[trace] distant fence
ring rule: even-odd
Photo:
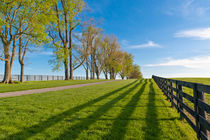
[[[205,93],[210,95],[210,86],[196,83],[182,81],[170,79],[162,78],[163,77],[152,76],[152,77],[159,87],[167,97],[167,99],[169,99],[172,104],[173,107],[174,105],[180,114],[181,119],[184,119],[183,118],[187,121],[197,134],[198,139],[207,140],[208,140],[208,132],[210,129],[210,124],[206,115],[209,115],[210,111],[210,106],[209,104],[205,102]],[[193,91],[193,96],[184,92],[182,87],[189,88]],[[189,106],[185,101],[192,102],[194,107]]]
[[[65,77],[63,76],[47,75],[24,75],[24,81],[41,81],[56,80],[65,80]],[[73,79],[76,80],[86,80],[86,77],[80,76],[74,76]],[[20,75],[12,75],[12,80],[19,81],[20,81]],[[2,81],[4,76],[5,75],[0,75],[0,80]]]

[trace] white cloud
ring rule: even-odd
[[[39,55],[53,55],[53,52],[51,51],[42,51],[37,53],[41,54]]]
[[[175,33],[174,37],[180,37],[191,38],[203,40],[210,39],[210,27],[208,28],[203,28],[188,30],[186,30]]]
[[[28,58],[29,57],[34,56],[46,55],[50,55],[48,56],[53,55],[53,51],[45,51],[41,49],[39,50],[35,50],[31,52],[27,53]]]
[[[202,70],[202,72],[198,71],[187,71],[189,72],[185,72],[177,73],[169,74],[166,76],[163,77],[171,77],[169,78],[174,77],[176,78],[177,77],[200,77],[198,78],[202,77],[205,78],[210,77],[209,73],[206,71],[203,72]]]
[[[120,44],[124,46],[128,45],[129,42],[127,40],[123,40],[119,43],[122,43]]]
[[[135,45],[128,47],[131,48],[135,48],[133,49],[142,48],[161,48],[161,45],[158,44],[153,42],[154,41],[148,41],[148,42],[144,44]]]
[[[208,16],[210,11],[209,0],[195,1],[197,0],[176,0],[174,1],[170,1],[165,4],[168,4],[164,6],[164,9],[165,13],[171,16],[174,15],[183,17],[189,19],[197,20],[197,18],[204,18],[206,20],[207,17],[209,20],[209,16]]]
[[[210,55],[206,55],[208,56],[200,56],[192,57],[181,59],[170,59],[172,58],[164,59],[165,60],[161,63],[151,64],[143,65],[143,70],[147,70],[144,72],[147,73],[146,77],[151,77],[151,75],[158,75],[164,77],[210,77],[210,72],[209,74],[210,68]]]
[[[210,56],[199,56],[195,57],[182,59],[170,59],[166,62],[156,64],[152,64],[144,65],[150,67],[166,66],[181,66],[186,68],[197,69],[210,69]]]

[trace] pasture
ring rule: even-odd
[[[196,139],[196,134],[186,122],[180,120],[180,116],[174,108],[171,108],[171,104],[167,101],[165,96],[157,86],[153,80],[149,79],[143,80],[132,80],[116,81],[109,83],[59,91],[13,97],[3,98],[0,99],[0,108],[1,112],[0,119],[0,139],[22,139],[20,140],[29,139],[92,139],[98,140],[101,139],[146,139],[182,139],[191,140]]]

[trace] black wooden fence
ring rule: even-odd
[[[208,140],[208,132],[210,129],[210,125],[208,116],[210,112],[210,106],[209,104],[205,102],[205,96],[206,94],[210,94],[210,86],[208,85],[201,84],[195,83],[176,80],[163,78],[161,77],[155,76],[153,75],[152,77],[159,87],[171,102],[173,107],[177,107],[176,108],[180,114],[181,119],[185,119],[187,121],[197,134],[198,139],[207,140]],[[183,91],[183,87],[192,89],[193,91],[193,96]],[[192,102],[194,107],[189,106],[185,101]]]
[[[65,78],[64,76],[48,75],[24,75],[24,81],[42,81],[57,80],[64,80]],[[82,76],[74,76],[73,79],[76,80],[86,80],[86,77]],[[20,75],[12,75],[12,80],[19,81],[20,81]],[[4,76],[5,75],[0,74],[0,81],[2,81]]]

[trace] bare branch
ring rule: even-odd
[[[4,61],[8,61],[8,59],[6,59],[0,58],[0,60]]]
[[[57,8],[58,4],[56,4],[55,9],[56,7],[56,12],[58,25],[59,36],[63,43],[64,44],[65,43],[61,33],[60,24],[60,20],[58,10],[58,6]]]
[[[18,9],[15,9],[13,14],[12,19],[9,24],[10,24],[9,30],[10,34],[10,41],[8,42],[11,42],[12,41],[14,36],[13,37],[12,30],[13,22],[15,18],[17,12],[20,8],[21,6],[21,2],[18,7],[16,8]],[[9,15],[9,17],[10,17],[10,16]],[[10,21],[10,18],[9,19]]]
[[[24,47],[23,57],[22,55],[22,61],[24,61],[25,56],[28,44],[30,40],[29,38]]]
[[[85,61],[87,59],[85,58],[84,57],[82,61],[79,61],[81,60],[74,55],[73,56],[81,63],[79,64],[75,67],[72,69],[75,70],[81,66],[81,64],[82,66]]]
[[[78,22],[75,26],[71,27],[71,30],[74,30],[79,24]]]

